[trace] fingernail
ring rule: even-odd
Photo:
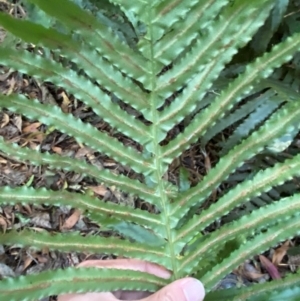
[[[204,289],[202,283],[196,279],[188,279],[187,281],[182,284],[183,291],[186,298],[186,301],[201,301],[204,295]]]

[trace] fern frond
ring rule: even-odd
[[[166,31],[171,31],[171,30],[175,23],[179,22],[183,15],[186,15],[195,5],[198,1],[193,0],[189,2],[177,1],[172,1],[166,0],[168,1],[160,1],[161,3],[153,7],[153,16],[155,16],[149,25],[151,24],[152,31],[151,36],[148,32],[144,38],[146,41],[151,39],[155,41],[160,40]],[[138,47],[145,57],[151,58],[151,52],[148,51],[148,47],[142,47],[141,42]]]
[[[190,241],[195,233],[204,229],[214,221],[229,213],[233,209],[254,197],[260,195],[262,192],[270,190],[270,188],[281,184],[288,180],[300,175],[300,155],[298,155],[293,158],[277,164],[275,166],[259,172],[251,180],[246,180],[222,196],[216,203],[211,205],[208,209],[204,210],[200,215],[195,216],[180,229],[178,233],[177,239],[186,242]]]
[[[146,12],[145,10],[148,8],[149,9],[158,1],[151,1],[150,5],[149,3],[148,5],[148,1],[142,0],[138,0],[133,3],[130,3],[126,1],[122,0],[109,0],[109,2],[114,3],[112,4],[117,5],[125,12],[131,12],[136,14],[141,18],[139,19],[144,19],[144,16]]]
[[[162,222],[160,220],[159,215],[155,215],[142,210],[129,208],[112,203],[104,202],[96,198],[90,197],[91,196],[76,193],[76,194],[65,191],[52,191],[44,189],[36,189],[24,187],[11,189],[13,188],[5,187],[0,189],[0,204],[19,204],[17,203],[26,204],[42,204],[56,206],[63,205],[84,210],[83,212],[87,210],[96,214],[101,214],[102,218],[106,216],[111,216],[115,219],[138,223],[145,226],[150,229],[157,231],[162,234],[164,229]]]
[[[64,68],[62,65],[52,60],[37,56],[26,51],[2,48],[0,51],[0,63],[6,63],[12,68],[19,71],[43,80],[50,81],[59,86],[65,89],[87,105],[91,107],[95,113],[116,128],[116,129],[129,137],[133,137],[139,143],[143,145],[149,143],[150,139],[149,131],[147,126],[132,116],[128,114],[115,103],[112,102],[108,95],[103,92],[102,90],[93,84],[87,78],[80,76],[73,70]]]
[[[163,9],[163,11],[159,11],[160,22],[162,29],[164,32],[164,36],[155,43],[154,47],[155,59],[166,65],[170,64],[174,59],[176,57],[182,53],[189,44],[201,34],[201,31],[209,25],[211,21],[229,1],[227,0],[221,0],[223,1],[198,2],[200,1],[191,2],[187,2],[186,6],[190,6],[190,8],[186,8],[187,12],[183,10],[179,10],[179,19],[178,16],[178,9],[177,5],[175,10],[171,8],[177,4],[175,3],[164,3],[160,5]],[[168,22],[176,23],[173,24],[174,30],[171,30],[171,24]],[[186,17],[183,20],[182,16],[185,12]],[[165,10],[166,15],[161,15]],[[175,13],[176,18],[172,19]]]
[[[21,247],[32,247],[39,250],[41,250],[44,246],[52,250],[58,250],[66,252],[73,252],[75,251],[80,252],[112,254],[134,258],[138,258],[152,262],[161,263],[171,268],[171,260],[161,247],[155,247],[135,242],[131,242],[127,240],[122,240],[118,238],[110,237],[89,236],[83,237],[78,233],[75,232],[66,234],[39,233],[27,230],[20,231],[22,232],[11,231],[8,233],[1,235],[1,240],[4,244],[11,245],[15,245]]]
[[[217,282],[223,278],[223,277],[248,258],[257,254],[261,253],[265,251],[269,248],[285,240],[295,236],[295,235],[299,234],[299,227],[300,225],[299,214],[294,217],[289,219],[287,223],[281,223],[278,225],[269,227],[267,231],[257,236],[253,239],[242,245],[227,258],[222,262],[211,270],[208,274],[204,275],[201,280],[202,280],[207,290],[210,291]]]
[[[44,247],[65,252],[102,253],[141,259],[164,266],[173,274],[168,281],[126,271],[104,270],[98,276],[95,270],[79,270],[55,271],[0,282],[0,296],[12,300],[36,299],[49,295],[73,292],[114,290],[121,289],[155,290],[173,280],[196,273],[206,285],[209,292],[228,273],[243,261],[296,234],[299,225],[300,197],[296,184],[290,185],[290,180],[300,175],[300,154],[294,139],[299,130],[300,112],[297,73],[299,68],[297,58],[291,61],[295,53],[300,50],[300,33],[295,34],[274,46],[271,50],[254,59],[252,39],[256,32],[260,35],[276,10],[281,17],[287,5],[278,1],[264,0],[212,0],[206,1],[190,0],[110,0],[104,6],[128,28],[119,32],[115,22],[94,11],[82,10],[82,6],[95,8],[89,2],[68,0],[26,0],[36,11],[41,11],[41,20],[18,20],[0,13],[0,25],[23,41],[21,45],[0,49],[0,64],[18,72],[52,83],[78,99],[118,134],[117,139],[57,107],[14,94],[14,89],[6,90],[0,98],[0,108],[23,115],[69,136],[76,141],[130,169],[129,174],[118,174],[96,167],[83,160],[46,153],[12,144],[0,139],[1,154],[10,159],[56,170],[65,170],[77,173],[108,187],[115,187],[135,198],[141,207],[151,206],[147,211],[105,201],[86,193],[28,188],[0,188],[0,205],[33,204],[78,208],[83,216],[99,226],[97,235],[84,235],[77,232],[60,234],[24,230],[20,232],[10,229],[0,237],[2,244],[37,249]],[[202,146],[216,134],[227,142],[217,144],[231,149],[224,156],[208,143],[212,160],[205,154],[205,175],[190,183],[189,174],[182,171],[187,149],[192,146],[191,152],[198,157],[198,145],[191,146],[200,139]],[[243,217],[223,219],[251,201],[257,202],[242,212]],[[209,234],[204,230],[221,218],[223,222],[220,227]],[[263,159],[262,152],[271,150],[273,154]],[[107,238],[100,236],[107,231],[116,236]],[[255,288],[249,296],[255,296]],[[287,36],[279,32],[278,37]]]
[[[148,62],[143,57],[136,52],[132,50],[125,44],[121,42],[111,30],[102,24],[90,13],[81,9],[75,4],[70,1],[65,1],[55,0],[50,2],[46,2],[41,0],[29,0],[29,2],[41,8],[46,14],[55,18],[59,21],[64,24],[70,29],[78,33],[90,44],[105,58],[112,62],[113,65],[131,77],[143,82],[145,81],[145,71],[147,74],[147,70],[144,64]]]
[[[121,289],[132,290],[143,290],[153,292],[166,285],[166,280],[139,271],[125,270],[126,276],[122,273],[120,273],[120,269],[111,269],[87,268],[70,268],[63,270],[51,271],[30,275],[25,277],[21,276],[15,279],[8,278],[0,282],[0,293],[3,300],[18,301],[22,301],[39,300],[45,297],[52,295],[69,293],[73,292],[82,293],[84,288],[84,292],[105,291],[116,291]]]
[[[299,300],[300,296],[299,277],[299,272],[294,275],[290,275],[282,279],[264,283],[256,284],[246,288],[233,289],[229,289],[211,292],[206,296],[205,300],[210,301],[279,301],[284,300],[295,301]]]
[[[52,168],[60,169],[77,172],[84,175],[93,177],[99,181],[103,181],[108,185],[116,185],[125,192],[138,195],[150,203],[159,206],[159,196],[157,196],[154,189],[136,180],[130,179],[122,175],[116,175],[106,170],[102,170],[81,160],[73,158],[63,157],[55,154],[41,153],[36,150],[30,150],[25,148],[21,148],[16,144],[5,142],[1,136],[0,139],[0,149],[13,159],[20,161],[28,161],[35,165],[48,165]],[[172,193],[170,190],[166,192],[172,197]]]
[[[287,129],[291,131],[293,130],[295,121],[299,118],[300,110],[297,102],[288,102],[282,109],[276,113],[262,126],[245,140],[237,146],[226,155],[222,157],[218,163],[199,184],[189,190],[178,195],[172,213],[181,218],[187,212],[189,208],[197,204],[201,204],[204,200],[211,192],[211,190],[216,188],[225,178],[245,161],[251,158],[255,154],[261,151],[265,145],[267,145],[269,141],[283,134]]]
[[[270,78],[268,78],[263,80],[259,83],[259,87],[260,87],[263,89],[267,88],[271,88],[272,90],[276,91],[279,96],[284,99],[288,99],[293,100],[293,101],[298,99],[298,95],[297,91],[288,84],[285,82],[284,82]],[[289,73],[288,75],[285,77],[288,77]]]
[[[253,39],[250,44],[252,50],[253,49],[255,53],[259,55],[266,51],[274,35],[281,23],[287,10],[289,4],[289,0],[282,0],[278,1],[274,1],[274,6],[268,18],[265,23],[262,27],[253,38]]]
[[[18,20],[2,13],[0,16],[0,25],[12,33],[26,42],[33,43],[38,46],[54,49],[62,49],[61,52],[62,56],[67,58],[77,64],[80,64],[87,74],[89,76],[108,89],[133,107],[143,112],[149,105],[147,101],[146,93],[144,92],[127,77],[125,77],[107,62],[90,46],[80,43],[75,43],[75,42],[70,35],[60,33],[53,29],[44,27],[25,20]],[[33,37],[30,32],[36,32]]]
[[[275,111],[285,100],[273,95],[269,97],[267,101],[258,105],[255,110],[255,111],[250,114],[236,129],[232,135],[227,139],[223,146],[222,154],[234,147],[237,143],[243,139],[263,121]]]
[[[266,1],[262,2],[257,0],[253,1],[239,1],[231,6],[227,6],[225,10],[214,24],[209,28],[209,32],[204,34],[204,38],[200,38],[190,52],[187,52],[184,58],[160,79],[160,84],[156,89],[166,97],[173,91],[179,89],[192,78],[194,82],[191,89],[198,92],[198,99],[203,97],[203,92],[199,93],[199,88],[204,86],[203,80],[206,84],[205,89],[209,88],[213,80],[215,80],[226,63],[230,61],[233,55],[237,53],[237,49],[245,45],[256,30],[262,25],[272,6],[272,1]],[[161,122],[167,120],[167,116],[164,112]],[[167,112],[171,115],[172,110],[170,108]],[[238,24],[238,27],[233,26],[233,24]],[[210,80],[204,80],[207,76]],[[182,104],[179,108],[185,108]],[[172,104],[173,109],[176,104]],[[208,34],[211,32],[215,34]]]
[[[239,100],[244,96],[252,91],[256,83],[270,75],[274,69],[280,66],[291,59],[293,54],[300,48],[300,34],[295,33],[292,37],[287,38],[284,42],[273,47],[271,51],[255,61],[254,63],[248,65],[246,71],[230,84],[210,106],[202,112],[197,115],[184,132],[180,134],[167,145],[163,149],[162,156],[174,158],[187,148],[189,144],[195,142],[199,137],[199,136],[204,134],[208,127],[214,124],[216,120],[222,117],[225,111],[229,109]]]
[[[275,92],[270,90],[257,97],[249,100],[246,104],[242,105],[233,112],[224,117],[212,127],[207,130],[207,131],[201,139],[201,144],[204,145],[212,138],[217,134],[222,132],[225,129],[233,125],[237,122],[244,119],[250,114],[252,115],[253,111],[257,110],[260,105],[264,105],[269,102],[269,97],[274,97]],[[254,125],[249,122],[252,127],[260,123],[256,121]],[[246,137],[250,130],[243,136]],[[238,132],[237,128],[234,132]],[[244,129],[247,129],[246,125]],[[246,122],[244,120],[243,124]]]
[[[204,240],[200,247],[196,249],[193,247],[197,245],[196,242],[189,253],[188,252],[187,258],[183,259],[180,268],[185,272],[190,273],[192,269],[201,269],[201,264],[197,267],[196,267],[198,263],[205,260],[201,254],[205,254],[208,250],[212,251],[219,248],[229,241],[241,237],[245,239],[254,235],[261,229],[268,227],[273,234],[277,236],[277,232],[272,228],[271,230],[272,225],[283,224],[278,222],[280,221],[289,220],[295,218],[292,216],[298,216],[300,201],[299,194],[283,199],[279,202],[265,206],[255,211],[248,215],[244,216],[238,220],[223,226],[207,237]],[[266,250],[264,249],[256,253],[257,254]],[[276,244],[275,240],[273,243]]]
[[[53,126],[57,128],[61,131],[76,138],[79,143],[85,143],[96,151],[103,151],[113,158],[126,165],[132,166],[133,169],[138,172],[151,173],[151,163],[142,157],[143,156],[132,148],[125,147],[122,143],[97,130],[88,123],[83,123],[81,120],[77,119],[70,114],[63,113],[59,107],[39,103],[37,100],[29,100],[22,95],[15,95],[5,96],[1,95],[0,97],[1,101],[0,106],[5,107],[15,112],[26,115],[29,118],[42,120],[41,121],[49,126]]]

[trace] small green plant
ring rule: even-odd
[[[102,229],[112,229],[124,237],[83,236],[78,233],[52,234],[46,232],[38,233],[28,230],[10,231],[0,236],[1,243],[7,245],[30,246],[38,249],[46,246],[52,250],[115,254],[157,263],[172,271],[173,275],[169,281],[134,271],[83,269],[70,268],[2,280],[0,284],[0,300],[35,300],[45,296],[73,292],[127,289],[156,291],[168,282],[189,275],[197,276],[204,284],[208,294],[205,300],[295,300],[300,297],[299,274],[281,280],[223,292],[213,291],[216,284],[242,262],[299,233],[300,193],[288,196],[223,225],[211,233],[203,231],[210,225],[246,202],[300,174],[300,153],[260,171],[223,193],[206,210],[202,206],[209,196],[233,173],[248,160],[266,150],[279,152],[285,149],[297,133],[300,114],[299,95],[272,76],[275,69],[292,60],[294,55],[300,48],[300,33],[295,33],[248,63],[236,77],[226,81],[222,75],[227,65],[242,47],[246,46],[274,9],[282,8],[285,1],[263,0],[212,0],[208,1],[190,0],[138,0],[134,1],[112,0],[110,5],[120,10],[131,25],[133,35],[123,35],[89,12],[76,5],[82,1],[54,0],[27,0],[28,4],[38,6],[38,11],[52,21],[45,24],[15,19],[5,14],[0,14],[0,23],[8,32],[35,47],[0,47],[0,64],[63,88],[91,109],[117,132],[134,141],[130,147],[57,107],[14,94],[0,96],[0,107],[41,122],[73,137],[81,143],[129,168],[138,176],[138,180],[126,175],[117,175],[107,170],[102,170],[82,160],[33,150],[0,139],[0,150],[13,159],[75,172],[94,179],[108,186],[113,186],[150,204],[156,209],[151,212],[106,202],[87,194],[24,187],[0,189],[0,204],[46,204],[54,206],[66,205],[79,209]],[[212,167],[198,184],[190,187],[183,169],[180,173],[180,186],[168,181],[166,177],[170,164],[199,139],[204,144],[224,128],[238,120],[254,125],[240,128],[230,139],[216,165]],[[263,116],[250,115],[242,101],[253,94],[252,103],[260,104],[262,94],[275,105]],[[170,131],[180,123],[184,124],[182,132],[172,136]],[[138,112],[140,117],[135,118],[131,112]]]

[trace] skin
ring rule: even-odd
[[[202,301],[204,297],[204,289],[201,283],[194,279],[189,277],[183,279],[177,280],[153,294],[150,294],[146,292],[134,292],[122,291],[98,293],[74,294],[68,294],[59,296],[57,301],[118,301],[122,300],[151,301]],[[165,279],[167,279],[172,275],[169,271],[155,264],[139,260],[131,259],[118,259],[114,260],[91,260],[85,261],[78,265],[78,267],[89,267],[89,266],[101,268],[107,268],[130,269],[149,273]],[[187,289],[187,286],[192,284],[198,286],[193,296],[188,297],[185,291],[191,291],[190,286]]]

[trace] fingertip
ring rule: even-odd
[[[198,280],[194,278],[187,278],[183,280],[182,281],[180,284],[186,299],[186,301],[202,301],[204,298],[205,294],[205,290],[203,284]]]
[[[147,298],[143,299],[143,301],[160,301],[164,300],[181,301],[201,301],[204,299],[205,293],[203,285],[200,281],[194,278],[189,277],[183,279],[177,280],[171,283],[154,294]]]

